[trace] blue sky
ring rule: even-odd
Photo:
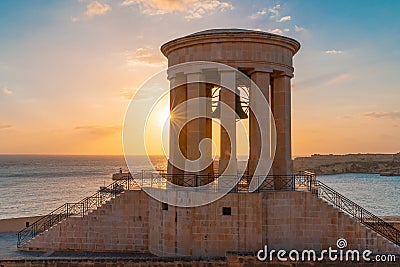
[[[303,46],[294,59],[295,75],[293,82],[293,155],[306,155],[316,153],[382,152],[391,153],[400,151],[400,111],[399,104],[400,36],[399,1],[284,1],[174,0],[132,0],[110,1],[100,0],[34,1],[0,1],[0,153],[121,154],[121,125],[129,98],[144,81],[165,67],[165,60],[159,51],[161,44],[174,38],[209,28],[245,28],[273,32],[297,39]]]

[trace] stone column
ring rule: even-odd
[[[272,98],[272,106],[276,127],[276,151],[273,166],[273,173],[279,175],[287,175],[292,174],[293,168],[291,146],[291,84],[290,82],[291,76],[286,74],[282,74],[273,77]]]
[[[211,120],[212,114],[212,89],[215,85],[207,83],[206,86],[206,95],[209,101],[207,102],[206,109],[207,118],[206,121],[206,136],[212,140],[212,118]],[[208,183],[214,181],[214,163],[212,159],[212,145],[208,147],[209,151],[209,156],[211,161],[211,165],[207,168],[207,174],[209,174],[209,176],[207,179],[203,179],[203,183],[204,182]]]
[[[220,101],[230,107],[233,111],[229,111],[225,109],[221,106],[221,113],[220,118],[221,122],[220,143],[219,173],[221,174],[225,171],[225,175],[237,175],[237,167],[236,144],[236,124],[235,101],[235,91],[231,91],[236,89],[236,73],[230,70],[228,71],[220,71],[221,83],[222,87],[220,92],[221,96]],[[228,134],[229,131],[230,137]],[[232,90],[226,89],[228,88]]]
[[[254,88],[250,88],[249,95],[250,105],[254,111],[250,110],[249,115],[249,132],[250,138],[249,142],[250,148],[249,154],[248,169],[250,176],[257,175],[267,175],[272,173],[268,172],[267,168],[271,163],[271,118],[268,106],[264,106],[262,102],[259,101],[258,97],[264,97],[269,104],[270,102],[270,73],[265,71],[254,71],[251,75],[251,80],[257,85],[260,90],[262,95],[259,94]],[[253,112],[264,115],[257,121]],[[262,137],[261,135],[261,130],[259,127],[259,123],[265,127]],[[263,143],[263,153],[261,157],[261,143]],[[257,174],[255,173],[258,164]]]
[[[211,119],[201,118],[197,118],[188,122],[186,126],[187,142],[187,159],[192,160],[196,160],[200,158],[199,143],[205,138],[213,139],[211,135],[212,131],[207,128],[211,127],[211,123],[206,122]],[[204,80],[203,74],[199,72],[187,74],[187,100],[201,98],[199,97],[208,97],[206,83],[198,81]],[[187,108],[189,113],[195,116],[199,114],[207,114],[207,107],[204,103],[195,101],[196,102],[190,104]],[[193,172],[189,170],[185,170],[185,173],[189,174],[206,175],[212,174],[212,163],[207,168]],[[211,142],[206,148],[204,158],[205,161],[213,162],[211,157],[212,151]],[[194,181],[192,186],[201,185],[203,182]],[[203,179],[205,184],[208,179]]]
[[[185,102],[187,97],[186,86],[186,77],[183,75],[174,75],[169,77],[170,83],[170,106],[171,116],[170,120],[169,159],[167,173],[176,175],[172,181],[174,183],[179,185],[183,185],[182,177],[184,170],[177,167],[171,164],[171,161],[178,162],[180,166],[184,166],[185,162],[184,158],[179,156],[180,152],[186,158],[186,127],[182,127],[183,122],[185,121],[186,115],[186,111],[185,104],[181,105],[183,103]],[[181,104],[180,108],[173,113],[173,109]],[[181,132],[178,131],[182,128]]]

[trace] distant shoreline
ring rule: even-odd
[[[305,170],[313,172],[317,174],[334,174],[355,173],[378,174],[387,175],[394,174],[392,175],[400,174],[400,153],[395,154],[356,154],[336,155],[332,154],[326,155],[317,154],[307,157],[298,157],[293,160],[293,163],[295,172]]]

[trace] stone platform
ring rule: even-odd
[[[180,256],[225,256],[227,251],[243,251],[252,252],[260,250],[266,245],[271,249],[299,250],[310,249],[318,251],[331,247],[336,248],[336,239],[345,238],[348,244],[347,249],[371,250],[375,253],[389,253],[400,254],[400,248],[351,217],[308,192],[295,191],[287,192],[230,193],[219,200],[208,205],[192,208],[174,207],[158,202],[140,190],[131,190],[121,194],[85,217],[70,217],[29,241],[22,249],[29,250],[58,251],[85,251],[150,253],[157,256],[171,257]]]

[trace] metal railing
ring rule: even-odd
[[[320,198],[331,204],[359,221],[366,226],[388,239],[397,245],[400,245],[400,230],[395,228],[393,225],[385,221],[362,207],[339,193],[330,187],[323,183],[317,180],[314,180],[315,186],[313,186],[314,190],[311,190],[312,193],[316,195]]]
[[[131,174],[141,187],[147,187],[164,189],[168,188],[169,183],[184,187],[199,187],[206,184],[208,188],[198,189],[195,190],[206,190],[210,192],[215,191],[224,190],[227,188],[232,188],[229,192],[250,192],[249,186],[251,181],[255,179],[255,184],[260,185],[252,192],[275,191],[293,191],[297,190],[302,191],[306,190],[311,191],[314,184],[315,175],[309,173],[305,173],[293,175],[261,175],[252,177],[248,175],[210,175],[182,174],[170,174],[146,171]]]
[[[17,247],[21,247],[27,243],[31,239],[55,225],[61,221],[69,217],[82,217],[104,204],[109,200],[122,192],[131,188],[137,185],[134,179],[129,177],[125,179],[116,181],[106,187],[102,187],[98,192],[75,203],[66,203],[53,211],[34,222],[24,229],[17,233],[18,236]]]

